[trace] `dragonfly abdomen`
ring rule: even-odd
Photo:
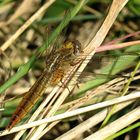
[[[48,81],[49,75],[45,76],[47,75],[44,75],[45,71],[40,77],[34,84],[31,89],[27,92],[21,101],[15,112],[12,117],[8,126],[7,127],[8,131],[9,130],[15,125],[24,117],[25,117],[28,112],[29,114],[29,112],[32,108],[42,95],[45,91],[48,84]]]

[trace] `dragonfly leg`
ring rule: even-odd
[[[74,66],[78,64],[84,60],[85,59],[80,59],[82,60],[73,61],[69,64],[72,66]]]
[[[62,80],[61,78],[60,82],[62,83],[62,86],[60,87],[67,88],[70,93],[71,91],[70,90]],[[64,86],[63,87],[63,85],[64,85]]]
[[[60,69],[57,69],[53,74],[51,79],[50,82],[51,85],[56,85],[59,84],[57,83],[61,81],[61,80],[64,76],[64,70]]]

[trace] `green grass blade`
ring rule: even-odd
[[[138,127],[140,127],[140,122],[138,122],[122,130],[117,133],[116,133],[113,135],[107,138],[106,140],[112,140],[130,131]]]
[[[37,50],[35,54],[36,55],[33,55],[27,63],[19,67],[18,71],[8,80],[1,86],[0,87],[0,93],[4,92],[6,89],[12,85],[27,73],[39,55],[45,51],[46,49],[61,32],[71,20],[78,12],[82,7],[86,4],[87,0],[80,0],[74,8],[70,9],[66,16],[65,17],[65,18],[58,26],[55,30],[49,37],[46,41],[43,46],[38,49]]]
[[[130,66],[136,64],[134,63],[138,58],[139,60],[139,55],[123,55],[125,56],[121,56],[117,57],[117,59],[108,65],[102,68],[101,67],[100,73],[102,74],[99,76],[100,75],[95,76],[95,78],[94,79],[89,81],[84,84],[83,88],[80,88],[80,89],[77,95],[81,96],[79,95],[83,93],[84,93],[84,92],[89,90],[102,84],[110,80],[111,80],[110,75],[112,76],[115,75],[120,72],[124,70]],[[136,51],[140,51],[140,48],[138,44],[137,46],[133,46],[127,49],[126,50],[124,53]],[[104,75],[106,76],[100,76],[103,75]]]

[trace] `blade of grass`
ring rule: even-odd
[[[140,122],[138,122],[122,130],[117,133],[116,133],[113,135],[107,138],[106,140],[112,140],[118,137],[119,136],[120,136],[138,127],[140,127]]]
[[[110,136],[110,135],[114,134],[127,126],[131,124],[140,119],[140,106],[138,106],[138,107],[128,113],[124,115],[118,119],[114,121],[100,130],[92,134],[83,140],[93,140],[91,139],[99,140],[103,140]]]
[[[70,9],[69,13],[67,13],[66,17],[65,15],[65,20],[62,21],[55,30],[49,37],[46,41],[43,46],[38,49],[37,49],[36,53],[32,56],[28,62],[23,65],[20,66],[17,72],[0,87],[0,93],[2,93],[3,92],[17,81],[26,74],[34,63],[38,56],[43,53],[46,49],[53,41],[60,33],[64,28],[78,12],[81,8],[82,7],[86,4],[87,0],[82,0],[80,1],[79,1],[77,5],[72,9]]]
[[[42,15],[49,6],[54,2],[56,1],[54,0],[49,0],[51,1],[47,1],[38,11],[25,22],[12,36],[2,45],[1,46],[1,50],[4,51],[19,37],[34,21],[42,16]],[[5,25],[0,25],[0,27],[4,26]]]
[[[71,140],[75,138],[79,135],[81,135],[88,130],[92,128],[103,121],[107,114],[107,108],[105,108],[105,109],[99,112],[86,120],[82,122],[78,125],[71,129],[67,132],[58,137],[57,140],[62,140],[69,139]],[[129,102],[125,102],[117,105],[117,109],[115,110],[114,114],[123,109],[127,106],[131,104],[133,102],[131,101]],[[75,133],[76,131],[76,135]]]
[[[86,54],[90,54],[90,56],[93,56],[95,52],[95,49],[99,47],[104,39],[117,16],[123,7],[127,2],[127,0],[122,0],[118,2],[118,1],[114,0],[112,4],[108,14],[105,20],[100,28],[96,34],[94,38],[92,38],[92,39],[84,50],[85,55]],[[53,109],[51,109],[51,111],[49,115],[51,114],[52,115],[57,111],[59,107],[63,102],[68,95],[69,95],[69,91],[68,90],[64,90],[63,94],[62,92],[60,98],[57,100],[53,107]],[[40,131],[42,134],[42,130],[47,126],[45,125],[41,125],[37,131],[36,131],[35,135],[33,135],[31,139],[35,139],[41,137],[39,136]],[[79,67],[78,71],[82,72],[85,67],[88,64],[84,62],[83,62],[81,66]],[[73,84],[75,82],[71,81],[74,80],[74,81],[79,78],[77,77],[73,77],[73,78],[70,82],[69,84]],[[72,86],[68,86],[70,90],[73,89]],[[86,62],[88,62],[87,60]]]
[[[83,5],[87,2],[84,0],[79,1],[78,3],[73,9],[69,10],[69,12],[65,17],[65,18],[59,25],[56,29],[51,35],[47,41],[45,43],[41,49],[37,52],[36,51],[37,56],[41,54],[43,50],[44,51],[46,48],[47,46],[48,48],[48,44],[50,44],[60,33],[63,29],[68,23],[76,14],[80,9],[82,6],[83,8]],[[20,138],[24,132],[23,130],[17,137]]]
[[[140,98],[140,92],[135,92],[135,93],[128,95],[120,97],[106,101],[99,103],[84,107],[76,109],[72,111],[67,112],[57,115],[50,117],[40,120],[36,121],[26,124],[25,124],[21,126],[15,127],[10,131],[6,130],[1,133],[0,136],[5,136],[3,135],[9,134],[20,131],[21,130],[27,129],[35,126],[40,126],[38,125],[44,124],[46,123],[55,121],[70,117],[79,115],[80,114],[84,113],[98,109],[110,106],[114,104],[117,104],[122,103],[128,101],[134,100]],[[139,108],[140,110],[140,107],[138,107]]]
[[[134,70],[131,74],[131,76],[125,86],[124,85],[123,91],[121,91],[118,95],[124,96],[127,92],[129,88],[129,86],[133,79],[136,73],[140,66],[140,61],[139,61],[136,66]],[[103,127],[107,124],[113,113],[116,108],[116,105],[114,105],[111,109],[110,111],[103,122],[101,126],[101,129]]]
[[[109,75],[115,76],[118,73],[124,70],[131,65],[134,65],[134,62],[140,57],[137,55],[132,55],[134,56],[128,55],[124,55],[126,56],[119,56],[116,60],[104,67],[99,71],[101,71],[100,73],[104,75],[107,75],[102,78],[99,75],[95,76],[93,80],[86,82],[84,86],[82,87],[84,88],[81,88],[76,96],[78,96],[75,98],[78,98],[83,93],[86,91],[87,91],[104,83],[110,80],[111,79]],[[124,53],[136,51],[140,51],[140,49],[138,45],[137,46],[133,46],[129,48],[126,49]]]

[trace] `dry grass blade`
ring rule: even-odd
[[[47,97],[47,101],[46,99],[44,103],[43,101],[43,104],[40,105],[39,110],[38,108],[34,114],[34,117],[32,118],[36,118],[42,110],[46,104],[49,106],[51,105],[48,105],[48,100],[47,102],[48,99]],[[80,3],[75,7],[74,7],[73,11],[77,11],[78,13],[78,8],[79,10],[82,6],[83,4],[84,6],[85,2],[86,1],[82,0],[78,2]],[[58,87],[54,88],[54,89],[50,94],[52,95],[54,92],[55,90],[55,92],[58,91],[60,92],[61,94],[61,92],[63,89],[64,88],[59,88],[59,91],[58,89]],[[56,110],[58,109],[59,105],[55,105],[57,106],[53,106],[53,107],[48,114],[48,117],[50,114],[50,117],[53,109]],[[22,137],[20,136],[25,132],[22,132],[18,134],[17,135],[15,139]],[[62,24],[60,22],[60,26],[57,28],[62,28],[61,25],[63,24],[65,24],[63,26],[67,23],[66,22],[65,20],[64,23],[62,21]],[[69,81],[69,79],[68,79],[65,81]],[[31,129],[30,134],[32,131]],[[71,17],[73,15],[72,13]],[[61,85],[63,83],[62,81]],[[39,130],[38,133],[39,135]],[[69,15],[68,16],[69,18]]]
[[[72,129],[62,135],[55,140],[64,140],[68,139],[66,140],[71,140],[75,138],[79,135],[83,133],[84,132],[85,132],[94,126],[98,124],[104,120],[108,112],[108,109],[105,109],[103,110],[90,118],[86,120]],[[132,103],[133,102],[135,101],[129,101],[127,102],[118,104],[114,113],[115,113],[121,110]]]
[[[12,2],[0,8],[0,14],[4,14],[2,13],[7,12],[11,7],[12,9],[12,7],[14,3],[15,2]],[[4,22],[0,22],[0,27],[4,25],[6,23]]]
[[[8,130],[7,130],[1,134],[1,136],[12,133],[25,129],[29,129],[28,128],[36,126],[50,122],[51,122],[63,119],[74,116],[94,110],[106,107],[116,104],[117,104],[128,101],[138,99],[136,98],[140,98],[140,92],[134,92],[136,93],[132,93],[132,94],[120,97],[107,101],[106,101],[92,105],[85,107],[81,108],[71,111],[67,112],[54,116],[40,120],[33,122],[32,122],[28,124],[23,125],[18,127],[13,128],[12,130],[7,133]]]
[[[84,49],[85,56],[89,55],[90,53],[90,56],[94,55],[95,51],[96,51],[97,47],[99,47],[104,39],[108,32],[115,20],[119,13],[123,7],[128,1],[129,0],[123,0],[117,1],[119,0],[114,0],[112,4],[108,14],[100,29],[98,31],[94,38],[93,38],[87,46],[85,50]],[[65,99],[69,94],[69,92],[67,89],[63,91],[63,92],[58,99],[50,111],[47,116],[44,117],[47,117],[52,116],[58,109],[61,104],[62,104]],[[41,136],[42,130],[46,127],[46,123],[45,125],[42,125],[37,128],[36,131],[29,135],[28,139],[38,139],[39,137],[40,134]],[[82,72],[86,66],[88,62],[87,60],[86,63],[84,62],[79,69],[78,72]],[[75,78],[68,84],[73,85],[75,84],[74,81],[77,81],[75,80],[79,78],[77,77]],[[72,86],[68,86],[69,90],[72,90],[73,88]],[[89,56],[88,59],[89,61]]]
[[[76,109],[81,106],[86,104],[88,101],[94,97],[98,96],[98,95],[104,91],[104,89],[108,89],[108,91],[110,87],[111,89],[111,85],[115,84],[116,86],[118,85],[119,87],[120,83],[122,85],[125,83],[123,82],[128,82],[123,80],[125,79],[121,78],[116,78],[118,79],[115,79],[105,84],[98,87],[94,90],[90,92],[86,92],[88,93],[84,95],[85,96],[81,98],[65,104],[61,106],[63,107],[61,108],[69,108],[68,111],[70,111]],[[53,127],[61,121],[57,121],[52,123],[50,125],[44,129],[39,138],[40,138],[45,134]],[[117,82],[119,83],[116,83]],[[105,116],[104,117],[105,119]]]
[[[124,128],[130,124],[131,124],[137,120],[140,119],[140,107],[137,107],[137,108],[128,113],[115,121],[105,127],[89,136],[90,137],[88,137],[83,140],[92,140],[90,139],[102,140],[106,139],[106,138],[115,133]]]
[[[7,6],[2,7],[2,10],[1,8],[0,13],[4,12],[4,11],[8,13],[7,11],[8,11],[14,7],[14,9],[16,9],[15,11],[8,20],[2,21],[0,22],[0,26],[1,28],[6,26],[12,23],[12,22],[16,22],[14,21],[21,16],[23,16],[23,15],[28,13],[29,14],[33,12],[37,7],[34,5],[37,5],[37,1],[31,0],[23,0],[25,1],[21,2],[17,8],[17,10],[13,5],[14,1],[13,3],[11,2],[12,3],[5,5]],[[30,7],[34,7],[33,9]]]
[[[86,112],[88,110],[84,110],[84,106],[81,110],[85,112],[78,112],[81,109],[76,109],[84,105],[89,105],[86,109],[91,107],[89,104],[93,101],[93,97],[98,93],[95,92],[101,93],[102,88],[106,88],[109,90],[108,93],[110,92],[111,93],[111,87],[110,85],[109,89],[107,84],[101,86],[93,90],[89,93],[85,93],[82,98],[76,99],[63,105],[62,106],[63,103],[70,93],[74,88],[76,82],[81,74],[85,68],[87,64],[95,53],[98,48],[102,43],[111,27],[116,19],[119,13],[127,2],[129,1],[127,0],[113,0],[113,1],[107,16],[104,21],[97,33],[88,43],[83,47],[85,47],[83,55],[81,54],[78,58],[83,60],[75,66],[71,67],[69,77],[64,77],[63,81],[62,81],[61,85],[66,85],[67,88],[64,89],[64,86],[60,87],[56,86],[53,90],[41,104],[31,117],[29,121],[28,120],[28,124],[13,128],[10,132],[6,131],[1,135],[5,135],[11,133],[20,131],[21,132],[17,133],[14,139],[16,140],[21,138],[25,132],[27,132],[25,137],[23,138],[31,140],[38,139],[39,139],[45,134],[54,126],[63,119],[77,115],[79,115],[75,113],[82,113]],[[7,41],[10,41],[9,44],[4,44],[3,48],[4,50],[17,38],[33,21],[28,20],[31,22],[20,31],[18,30],[13,36],[13,41],[11,38]],[[100,120],[98,120],[95,124],[95,120],[92,119],[93,125],[87,125],[87,129],[88,129],[94,125],[102,121],[107,113],[107,109],[100,114],[103,115]],[[53,116],[57,111],[63,109],[67,112],[66,113],[58,115],[59,116]],[[72,132],[71,132],[61,137],[59,137],[64,139],[70,135],[74,138]],[[106,105],[102,106],[97,106],[100,107],[104,107],[112,105],[105,101]],[[125,101],[128,100],[129,94],[128,96],[122,97]],[[119,94],[114,93],[113,95],[113,90],[112,91],[113,98],[117,96]],[[114,99],[113,105],[115,103],[120,103],[120,101],[116,102],[117,100],[118,99]],[[135,97],[134,97],[134,93],[133,98],[140,98],[140,94],[139,94]],[[133,44],[135,43],[139,43],[139,41],[134,41],[136,42],[132,42]],[[79,129],[79,134],[83,132],[83,131]],[[29,128],[33,128],[29,130],[31,131],[25,131]],[[127,44],[123,44],[124,46],[128,45],[128,42]],[[95,109],[97,109],[96,105],[94,105]],[[120,46],[116,46],[118,47],[122,47],[119,43]],[[103,102],[99,104],[98,105],[105,103]],[[93,36],[92,32],[90,36]],[[114,92],[117,92],[117,90],[115,91],[114,89]],[[96,101],[97,95],[95,98]],[[40,121],[35,121],[35,120],[39,120]],[[130,45],[132,45],[129,41]],[[69,99],[65,102],[69,101]],[[74,110],[73,112],[70,110]],[[96,119],[98,118],[96,115]],[[77,128],[75,130],[79,128],[77,126]],[[46,119],[42,119],[45,118],[46,116]],[[75,96],[77,95],[72,95]],[[130,97],[132,96],[131,94]],[[46,114],[47,111],[47,116]],[[54,123],[49,123],[52,122]],[[111,94],[109,96],[110,97]],[[108,95],[107,98],[108,99]]]
[[[8,21],[6,21],[5,25],[6,23],[6,25],[11,23],[15,20],[22,15],[26,13],[29,13],[33,11],[34,10],[30,7],[33,7],[35,5],[35,1],[33,0],[24,0],[16,10],[14,14],[12,15]]]
[[[114,50],[127,47],[130,46],[131,46],[135,45],[140,44],[140,40],[136,40],[138,41],[134,41],[122,43],[118,44],[106,45],[103,46],[98,48],[97,51],[98,52],[100,52],[108,50]]]
[[[34,21],[39,18],[42,14],[55,0],[51,0],[47,2],[32,16],[32,17],[24,23],[25,24],[21,26],[15,33],[16,34],[14,34],[1,46],[1,50],[4,51],[19,37]]]

